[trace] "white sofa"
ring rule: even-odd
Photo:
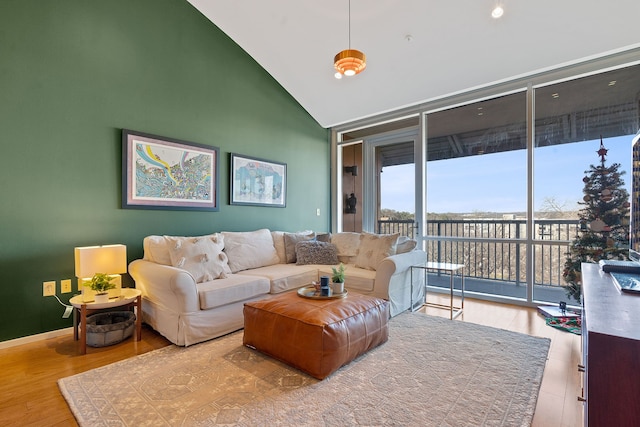
[[[196,237],[148,236],[144,239],[144,258],[130,263],[129,271],[142,295],[142,320],[177,345],[186,346],[217,337],[243,328],[243,307],[246,302],[271,297],[282,292],[292,291],[318,280],[320,276],[331,275],[332,267],[342,261],[346,267],[345,287],[348,291],[379,297],[389,301],[391,317],[409,309],[412,301],[415,309],[424,301],[423,274],[414,274],[412,287],[410,266],[423,264],[426,260],[425,251],[415,249],[415,241],[394,235],[377,235],[366,233],[337,233],[332,235],[309,232],[289,233],[263,229],[249,232],[225,232]]]

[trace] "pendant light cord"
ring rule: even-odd
[[[350,50],[351,48],[351,0],[349,0],[348,3],[348,44]]]

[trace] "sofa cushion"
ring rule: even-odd
[[[221,235],[214,236],[206,236],[186,238],[180,237],[172,237],[168,236],[165,238],[171,259],[171,265],[188,271],[194,278],[197,283],[225,277],[231,273],[227,261],[227,256],[222,251],[224,247],[223,239]]]
[[[269,280],[263,277],[245,276],[237,274],[233,274],[225,278],[201,283],[196,285],[201,310],[206,310],[264,295],[268,294],[270,287]]]
[[[400,236],[398,239],[396,249],[396,254],[400,254],[410,252],[415,249],[417,245],[417,241],[406,236]]]
[[[339,263],[337,255],[337,250],[334,244],[317,241],[304,241],[296,243],[296,264],[299,265],[317,264],[334,265]]]
[[[284,233],[283,237],[284,237],[286,260],[287,263],[295,263],[297,259],[296,256],[296,244],[299,242],[312,240],[316,237],[314,232],[300,232],[298,233]]]
[[[223,232],[225,247],[225,252],[228,257],[228,263],[230,268],[233,273],[243,270],[277,264],[279,260],[270,231],[267,228],[254,231],[246,232]]]
[[[396,254],[396,244],[400,233],[392,234],[374,234],[363,232],[360,238],[360,243],[356,257],[354,261],[354,266],[370,270],[375,270],[377,265],[385,258]]]
[[[271,231],[271,233],[275,248],[280,261],[280,263],[286,263],[286,257],[284,239],[284,231]]]
[[[313,281],[318,281],[318,265],[312,265],[280,264],[268,266],[243,271],[238,273],[238,275],[259,276],[268,278],[270,282],[270,293],[275,294],[286,291],[299,288],[308,285]]]
[[[331,235],[331,243],[335,245],[337,249],[339,261],[348,264],[353,263],[360,244],[360,233],[350,232],[339,232]]]

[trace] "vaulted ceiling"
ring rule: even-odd
[[[575,0],[545,0],[527,1],[505,0],[449,0],[445,1],[413,0],[351,0],[351,47],[363,51],[367,56],[367,69],[358,76],[334,79],[333,60],[336,53],[349,47],[349,0],[187,0],[239,45],[270,74],[325,128],[523,76],[616,52],[640,48],[640,0],[617,0],[613,2]],[[501,19],[493,19],[490,12],[498,2],[503,5],[505,12]]]

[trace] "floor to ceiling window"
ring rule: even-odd
[[[602,162],[598,153],[601,143],[608,150],[604,160],[607,166],[619,162],[627,192],[631,194],[631,140],[638,130],[640,93],[640,66],[634,66],[535,88],[535,115],[534,182],[533,203],[534,207],[533,248],[534,257],[533,300],[550,301],[548,291],[563,283],[562,272],[569,242],[576,236],[578,210],[584,209],[583,194],[585,172],[589,170],[590,165],[598,165]]]
[[[427,114],[426,215],[426,248],[429,261],[465,264],[466,290],[499,297],[526,298],[526,250],[527,172],[526,92],[521,92],[477,102],[451,109]],[[449,288],[448,276],[432,274],[429,278],[429,286]]]
[[[620,163],[629,188],[631,181],[631,140],[640,127],[640,65],[635,64],[605,72],[591,72],[582,76],[522,81],[507,86],[508,92],[491,96],[484,91],[477,101],[452,100],[453,108],[440,104],[420,106],[416,116],[395,121],[388,119],[380,124],[337,133],[336,146],[355,138],[362,139],[364,163],[363,230],[375,232],[393,231],[392,227],[403,227],[402,220],[416,220],[414,234],[428,252],[429,260],[465,264],[467,291],[493,299],[512,299],[530,303],[567,301],[561,274],[568,247],[575,235],[585,173],[599,158],[597,154],[601,141],[609,151],[607,161]],[[449,287],[448,278],[430,275],[429,285],[435,289]],[[423,166],[408,154],[421,143],[426,161]],[[416,208],[422,200],[426,206],[425,213]],[[416,135],[414,142],[398,135]],[[425,181],[414,178],[424,172]],[[367,163],[367,154],[376,160]]]

